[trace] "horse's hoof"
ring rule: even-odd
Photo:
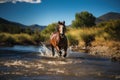
[[[66,57],[67,55],[68,54],[64,54],[63,57]]]
[[[60,58],[62,56],[62,52],[60,50],[59,54]]]
[[[55,55],[56,54],[51,55],[54,57]]]
[[[59,58],[60,57],[63,55],[59,54]]]

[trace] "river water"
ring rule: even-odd
[[[0,50],[0,80],[120,80],[120,63],[116,62],[112,62],[108,59],[107,58],[103,58],[92,56],[86,53],[74,52],[69,49],[68,48],[68,53],[67,58],[59,57],[58,56],[57,52],[54,58],[51,54],[51,50],[44,45],[42,46],[23,46],[15,45],[17,46],[9,47],[1,47]]]

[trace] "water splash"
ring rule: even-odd
[[[43,56],[52,57],[52,52],[50,48],[49,50],[48,46],[47,48],[45,44],[42,44],[42,45],[39,49],[40,54],[41,52],[40,56]],[[55,57],[58,57],[59,56],[56,50],[55,51]]]
[[[48,48],[45,44],[42,44],[42,45],[39,49],[40,54],[41,52],[40,56],[43,56],[52,57],[52,50]],[[72,53],[71,48],[70,46],[67,50],[68,55]],[[57,49],[53,49],[55,50],[55,55],[54,57],[59,57],[59,54],[56,50]],[[61,50],[61,52],[63,53],[62,56],[64,54],[64,50]]]
[[[48,57],[52,56],[52,51],[49,49],[43,44],[42,43],[42,47],[41,45],[38,51],[39,53],[40,51],[40,56],[50,56]]]

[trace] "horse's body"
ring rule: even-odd
[[[68,44],[67,39],[65,35],[66,27],[65,26],[65,22],[61,23],[63,22],[58,22],[57,31],[57,32],[52,33],[50,37],[50,42],[52,49],[52,54],[54,57],[55,53],[54,48],[56,49],[59,54],[60,57],[62,53],[61,50],[63,49],[65,53],[64,54],[63,56],[66,57],[67,53]]]

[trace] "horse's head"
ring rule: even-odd
[[[59,33],[61,38],[64,38],[66,30],[65,21],[62,22],[58,21],[58,25],[57,29]]]

